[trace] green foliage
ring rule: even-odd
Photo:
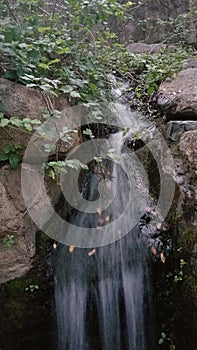
[[[53,179],[58,178],[58,177],[61,171],[62,172],[67,173],[68,169],[66,168],[71,168],[77,170],[77,171],[81,169],[87,169],[87,165],[86,165],[82,163],[77,159],[71,159],[73,160],[58,161],[54,161],[47,163],[46,168],[48,171],[48,175]]]
[[[140,99],[144,99],[145,97],[149,97],[157,91],[161,82],[167,78],[171,78],[175,74],[181,70],[182,63],[188,56],[192,54],[191,49],[178,47],[174,52],[169,52],[162,50],[157,54],[137,54],[133,60],[133,71],[137,72],[136,77],[136,96]]]
[[[172,350],[176,350],[176,347],[173,343],[172,339],[169,337],[167,337],[166,333],[162,332],[161,331],[161,335],[159,341],[158,339],[158,344],[161,345],[164,343],[170,343],[169,346],[169,348],[167,349]]]
[[[2,113],[0,116],[0,127],[4,127],[9,126],[14,127],[12,126],[17,127],[23,129],[24,129],[29,132],[32,132],[35,126],[41,124],[40,120],[36,119],[25,118],[21,119],[16,117],[12,117],[8,119],[7,117],[6,119]]]
[[[9,234],[7,234],[3,241],[3,247],[6,249],[10,249],[14,243],[15,242],[14,240],[14,236]]]
[[[25,288],[25,291],[28,291],[32,293],[38,290],[39,288],[39,286],[35,284],[30,284],[29,286]]]
[[[32,87],[39,87],[40,89],[57,95],[61,93],[65,94],[68,98],[77,99],[84,101],[95,99],[103,100],[103,90],[109,93],[108,82],[106,76],[104,66],[108,62],[101,60],[99,52],[100,48],[108,45],[115,40],[115,35],[109,31],[108,22],[111,16],[115,16],[123,19],[132,2],[121,4],[114,0],[107,0],[103,2],[96,0],[82,1],[70,0],[61,3],[57,2],[55,7],[51,8],[43,1],[33,0],[29,1],[21,0],[9,1],[10,7],[6,1],[2,5],[2,13],[0,21],[0,36],[1,40],[0,49],[0,55],[6,60],[6,72],[4,76],[9,79],[20,81],[26,85]]]
[[[21,154],[17,153],[21,150],[21,146],[17,143],[13,145],[6,145],[3,150],[3,152],[4,153],[0,154],[0,162],[3,161],[9,161],[10,164],[13,170],[17,169],[22,159],[22,158]]]
[[[184,259],[180,259],[179,265],[179,269],[178,273],[174,276],[174,282],[177,283],[182,281],[183,279],[184,272],[183,271],[185,264],[186,266],[186,261],[185,263]]]

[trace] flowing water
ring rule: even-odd
[[[113,165],[111,161],[104,165],[108,170],[107,174],[117,191],[112,204],[104,211],[91,214],[74,211],[69,219],[77,226],[87,227],[87,231],[90,227],[101,227],[110,221],[114,221],[112,236],[112,243],[104,246],[94,247],[96,251],[93,255],[89,256],[91,249],[81,248],[75,248],[71,254],[67,247],[59,244],[54,254],[55,294],[55,298],[58,340],[58,350],[149,350],[149,300],[150,296],[149,287],[149,274],[147,264],[147,242],[140,228],[140,216],[144,213],[147,200],[147,184],[139,163],[135,157],[129,156],[128,171],[133,180],[128,184],[128,174],[117,164]],[[82,193],[89,201],[94,201],[98,194],[98,186],[100,179],[96,172],[89,171],[84,178],[84,184]],[[130,200],[132,204],[132,213],[137,214],[139,218],[126,235],[121,235],[121,227],[116,224],[116,220],[122,215]],[[110,144],[122,158],[127,157],[124,151],[124,145],[125,141],[120,132],[111,135]],[[117,240],[117,231],[121,238]],[[125,220],[129,221],[128,214]]]

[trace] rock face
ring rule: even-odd
[[[146,53],[150,53],[155,54],[153,53],[158,53],[162,50],[166,50],[167,51],[172,52],[176,50],[176,46],[174,45],[167,45],[159,43],[149,44],[141,42],[137,42],[139,43],[132,43],[127,46],[127,49],[133,53],[136,54]]]
[[[168,120],[183,120],[192,119],[196,120],[197,116],[197,68],[189,68],[182,71],[174,78],[170,81],[166,81],[161,84],[159,90],[157,94],[157,104],[159,107],[165,114]]]
[[[183,154],[183,155],[187,157],[190,163],[190,166],[195,172],[197,175],[197,126],[195,131],[188,131],[184,133],[181,137],[179,145],[180,149],[180,150]]]
[[[20,167],[16,170],[11,169],[10,165],[5,165],[5,162],[0,162],[0,283],[2,283],[23,275],[31,268],[34,254],[35,254],[35,236],[37,228],[28,215],[22,195],[21,190],[21,178]],[[2,101],[1,101],[6,108],[5,114],[7,118],[14,116],[22,119],[26,118],[43,120],[43,113],[50,108],[62,112],[68,105],[67,101],[62,98],[54,98],[53,96],[43,97],[39,91],[14,83],[4,79],[0,79],[0,85],[4,90]],[[18,143],[22,145],[23,150],[25,150],[32,134],[19,128],[13,128],[9,127],[0,127],[0,153],[2,153],[5,145],[11,145]],[[71,148],[79,144],[79,139],[78,132],[74,132],[70,134],[69,143],[62,141],[58,150],[64,157]],[[48,194],[53,205],[57,203],[60,195],[60,187],[54,184],[50,179],[45,180],[45,187]],[[36,187],[32,187],[30,183],[29,189],[35,192],[35,196],[39,193],[38,200],[38,205],[43,205],[41,195]],[[6,241],[13,235],[13,243],[8,250],[6,248]],[[63,126],[71,127],[72,122],[68,119],[68,124]],[[53,151],[50,156],[53,157]],[[48,107],[45,106],[48,102]]]
[[[0,197],[1,201],[0,210],[0,263],[0,283],[5,282],[8,280],[22,275],[31,268],[31,260],[35,253],[35,234],[37,229],[33,223],[25,212],[26,209],[22,198],[20,186],[20,170],[18,169],[15,171],[11,170],[9,166],[4,166],[0,172]],[[13,235],[13,243],[8,250],[3,242],[9,235]]]
[[[178,141],[182,134],[188,131],[197,129],[197,121],[193,121],[187,120],[189,121],[171,121],[167,123],[166,132],[166,137],[171,141]]]
[[[134,8],[131,12],[132,18],[124,25],[117,25],[115,19],[112,24],[113,30],[119,34],[120,40],[127,43],[134,41],[135,42],[141,41],[146,43],[169,42],[173,43],[179,41],[182,34],[182,30],[175,34],[175,27],[179,22],[174,20],[186,12],[197,6],[197,1],[195,0],[190,1],[186,0],[178,0],[174,1],[166,0],[165,2],[161,0],[150,0],[148,1],[133,1]],[[186,26],[188,30],[186,38],[189,44],[195,44],[197,35],[197,16],[195,13],[189,20]],[[184,19],[182,21],[182,22],[184,26]],[[124,0],[125,4],[128,1]]]
[[[5,116],[9,118],[14,116],[20,119],[26,118],[33,119],[38,119],[44,123],[44,115],[55,112],[63,112],[69,106],[67,101],[61,97],[56,97],[52,95],[41,94],[41,92],[10,81],[2,78],[0,80],[0,86],[3,91],[3,94],[1,102],[5,109]],[[8,126],[7,128],[0,128],[0,153],[2,152],[5,145],[7,144],[11,145],[17,143],[19,143],[25,151],[32,134],[27,131],[20,128],[16,128],[12,126]],[[63,153],[67,152],[73,144],[79,142],[79,137],[77,132],[75,133],[70,133],[71,139],[69,142],[70,143],[62,141],[58,146],[58,152]],[[66,124],[70,129],[74,129],[74,125],[71,125],[71,120],[67,117]],[[50,154],[55,155],[56,151],[55,151]]]

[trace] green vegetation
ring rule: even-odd
[[[150,95],[156,91],[160,82],[168,76],[172,76],[178,70],[183,59],[187,57],[188,52],[182,49],[172,53],[161,52],[157,55],[146,54],[142,55],[134,55],[130,53],[119,43],[115,34],[110,31],[109,22],[111,17],[116,17],[117,21],[126,22],[132,13],[132,2],[121,4],[114,0],[99,1],[95,0],[80,1],[72,0],[65,2],[56,1],[53,7],[40,0],[21,0],[13,1],[4,1],[0,6],[1,13],[0,24],[0,37],[1,41],[0,48],[1,66],[4,71],[3,77],[25,84],[30,87],[38,88],[44,92],[49,92],[55,95],[63,95],[71,102],[89,103],[93,101],[110,101],[110,83],[107,75],[111,73],[127,78],[129,73],[137,78],[136,91],[139,98],[144,92]]]
[[[183,269],[186,264],[187,263],[183,260],[185,259],[180,259],[179,267],[179,271],[178,272],[174,277],[174,281],[175,283],[179,282],[183,280],[183,273],[184,275]]]
[[[19,165],[22,160],[22,158],[21,154],[19,154],[20,149],[21,151],[21,147],[19,144],[16,144],[12,145],[6,145],[3,150],[3,152],[4,153],[0,154],[0,162],[3,161],[9,161],[10,164],[13,170],[17,169]]]
[[[30,292],[32,293],[39,289],[39,286],[36,284],[30,284],[29,286],[25,288],[25,292],[29,291]]]
[[[159,345],[162,345],[164,343],[170,343],[169,346],[169,348],[167,349],[171,350],[175,350],[176,348],[174,344],[173,343],[173,342],[170,337],[167,337],[166,333],[162,332],[161,331],[161,336],[158,342]]]
[[[3,241],[3,247],[6,249],[10,249],[15,242],[14,237],[13,235],[7,234]]]

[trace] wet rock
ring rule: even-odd
[[[156,96],[157,104],[159,108],[163,111],[166,116],[167,120],[187,120],[189,119],[196,120],[197,114],[197,68],[189,68],[182,71],[174,78],[170,81],[165,81],[161,84],[158,92]]]
[[[193,121],[171,121],[167,123],[166,132],[167,139],[171,140],[172,141],[177,141],[184,132],[197,129],[197,121]]]

